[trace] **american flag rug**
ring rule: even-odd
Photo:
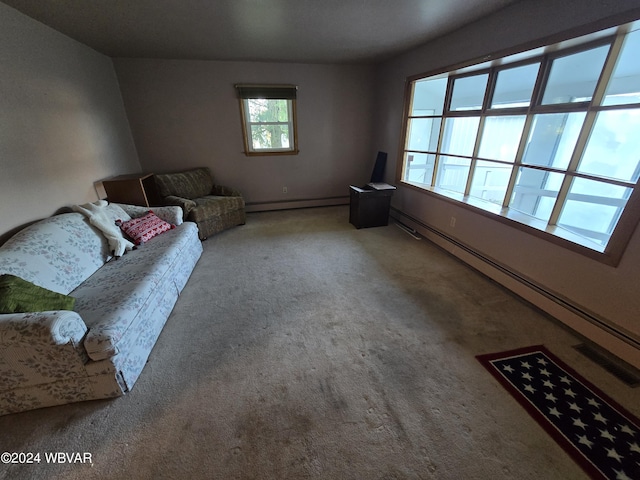
[[[483,365],[579,465],[594,479],[640,480],[640,421],[557,358],[543,346],[534,346],[510,351],[476,356]]]

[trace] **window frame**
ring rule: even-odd
[[[297,130],[297,112],[296,108],[297,92],[297,86],[293,85],[267,85],[245,84],[236,84],[235,87],[237,91],[239,100],[244,149],[245,156],[254,156],[297,155],[299,152]],[[290,146],[286,148],[266,148],[254,149],[252,139],[252,125],[277,125],[279,124],[288,125]],[[283,100],[287,102],[287,112],[288,120],[285,122],[252,122],[249,111],[248,101],[253,99],[270,100]]]
[[[534,46],[510,49],[500,53],[430,72],[411,76],[406,78],[403,120],[396,173],[396,180],[404,186],[466,208],[606,264],[617,266],[640,219],[640,178],[636,183],[607,179],[607,183],[631,188],[631,193],[606,246],[602,248],[596,248],[579,235],[558,226],[557,221],[574,177],[602,181],[604,177],[578,172],[577,165],[583,154],[592,127],[598,113],[615,109],[640,108],[638,103],[623,105],[603,105],[601,101],[606,92],[608,80],[615,66],[610,57],[619,53],[626,34],[631,31],[630,24],[608,26],[608,31],[587,32],[587,41],[580,41],[578,34],[562,39],[548,39]],[[488,160],[496,163],[496,159],[480,158],[479,152],[485,119],[498,117],[504,115],[526,115],[517,155],[511,164],[511,177],[501,206],[468,195],[472,186],[475,162]],[[575,148],[571,160],[573,168],[557,169],[550,165],[544,167],[523,163],[523,155],[535,114],[585,112],[585,117],[577,142],[583,142]],[[554,59],[609,44],[609,49],[592,97],[589,101],[546,105],[541,103]],[[449,156],[441,150],[446,119],[472,116],[481,116],[472,156],[461,156],[471,162],[464,193],[449,192],[437,186],[440,156]],[[549,221],[543,221],[508,207],[519,170],[523,167],[561,173],[564,177],[558,196],[564,196],[555,205]],[[490,108],[499,72],[504,70],[534,63],[540,64],[528,107]],[[440,115],[413,115],[413,91],[417,80],[447,78],[444,106]],[[482,107],[478,110],[450,111],[454,83],[457,79],[489,73]],[[434,122],[441,121],[436,151],[430,149],[422,151],[409,149],[409,126],[415,118],[428,118]],[[408,156],[416,154],[434,157],[431,185],[408,181]],[[523,53],[521,60],[503,63],[504,57]],[[557,46],[562,40],[568,47]],[[425,169],[431,168],[427,160]]]

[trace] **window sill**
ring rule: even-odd
[[[499,205],[473,197],[435,187],[422,184],[400,181],[401,184],[452,202],[459,206],[465,207],[475,212],[537,236],[551,242],[608,264],[612,264],[611,259],[605,253],[607,248],[561,227],[555,226],[548,226],[546,222],[509,208],[505,208]]]
[[[270,156],[293,155],[299,155],[299,150],[295,150],[274,150],[252,151],[246,151],[243,153],[247,156]]]

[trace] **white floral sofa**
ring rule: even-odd
[[[91,224],[88,217],[78,212],[65,213],[42,220],[20,231],[0,247],[0,273],[8,277],[17,276],[40,287],[75,299],[74,309],[0,314],[0,415],[80,401],[121,396],[131,390],[142,371],[166,321],[202,252],[196,223],[182,221],[182,210],[178,207],[157,207],[152,210],[159,217],[176,226],[118,258],[112,257],[109,244],[102,232]],[[143,216],[148,209],[126,205],[119,205],[132,217]]]

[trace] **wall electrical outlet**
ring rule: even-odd
[[[456,217],[454,217],[452,216],[450,220],[450,227],[454,228],[456,225]]]
[[[284,186],[282,190],[282,192],[286,194],[287,192],[288,194],[288,190],[286,186]]]

